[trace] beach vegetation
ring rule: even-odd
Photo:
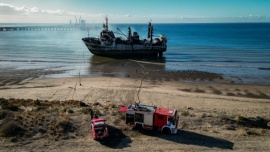
[[[214,129],[213,132],[214,133],[219,133],[218,129]]]
[[[242,128],[242,132],[241,130],[242,135],[247,136],[262,136],[266,134],[268,132],[264,129],[250,128]]]
[[[229,115],[222,113],[224,114],[219,114],[219,118],[222,120],[226,121],[231,120],[231,117]]]
[[[237,95],[238,96],[245,96],[243,94],[238,92]]]
[[[252,93],[250,92],[246,92],[245,96],[251,98],[260,98],[260,96]]]
[[[80,101],[79,104],[80,107],[87,107],[87,106],[84,102]]]
[[[69,108],[68,113],[74,113],[74,112],[71,108],[70,110]]]
[[[0,120],[5,119],[7,115],[7,112],[2,110],[0,112]]]
[[[236,129],[235,125],[227,125],[226,128],[226,130],[236,130]]]
[[[34,99],[34,104],[38,106],[41,106],[41,104],[40,100],[36,99],[35,101]]]
[[[225,95],[230,96],[235,96],[235,94],[231,92],[229,92]]]
[[[188,129],[189,127],[188,123],[184,122],[182,122],[180,126],[181,129]]]
[[[106,105],[105,104],[104,109],[110,109],[118,107],[115,105],[117,104],[112,103]]]
[[[24,131],[23,127],[16,122],[12,120],[8,121],[6,121],[6,122],[2,124],[0,131],[0,136],[7,137],[12,137],[20,135],[21,137],[24,133]]]
[[[126,117],[125,113],[122,112],[118,112],[118,115],[120,119],[125,121]]]
[[[100,110],[96,109],[93,110],[95,115],[99,116],[103,116],[105,114],[102,114]]]
[[[103,107],[103,105],[102,104],[98,102],[94,102],[93,105],[94,106],[98,106]]]
[[[270,99],[270,97],[264,93],[259,91],[258,93],[259,93],[260,98],[269,99]]]
[[[184,111],[180,114],[183,116],[189,116],[190,114],[190,112],[188,111]]]
[[[65,133],[69,132],[73,132],[74,130],[73,124],[68,121],[60,121],[56,123],[56,128],[57,128],[61,131]]]
[[[206,113],[203,113],[201,116],[201,118],[205,118],[206,117]]]
[[[0,104],[2,108],[3,109],[7,109],[13,111],[17,111],[20,109],[18,107],[12,104],[6,99],[1,98],[0,100]]]
[[[113,116],[117,116],[118,112],[119,111],[113,110],[111,112],[112,117]]]
[[[82,111],[81,112],[84,114],[91,114],[92,109],[90,108],[84,108],[80,110]]]
[[[194,92],[199,93],[205,93],[205,90],[202,90],[198,88],[197,89],[196,88]]]
[[[262,128],[266,129],[267,127],[269,130],[268,124],[269,120],[266,119],[261,117],[251,118],[247,118],[239,116],[236,116],[234,120],[235,120],[238,125],[246,127],[258,128]]]
[[[12,142],[18,142],[18,137],[14,136],[16,137],[11,137],[10,140]]]
[[[181,91],[187,92],[191,92],[191,89],[181,89]]]
[[[250,128],[245,130],[245,134],[243,135],[256,135],[254,136],[258,135],[257,136],[260,135],[261,135],[257,130],[253,128],[251,130]]]
[[[214,89],[213,92],[214,94],[221,95],[223,93],[221,91]]]
[[[47,107],[45,106],[38,106],[36,109],[37,111],[47,109]]]
[[[201,116],[201,118],[209,117],[213,117],[213,114],[209,113],[203,113]]]

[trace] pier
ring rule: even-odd
[[[24,30],[33,31],[56,31],[63,30],[61,31],[77,30],[84,30],[88,29],[85,27],[70,25],[47,25],[49,26],[43,25],[45,26],[5,26],[7,27],[0,26],[0,31],[20,31]]]

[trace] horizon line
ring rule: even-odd
[[[235,24],[244,23],[270,23],[270,21],[265,21],[249,22],[244,22],[238,21],[240,22],[152,22],[152,24],[232,24],[237,23]],[[68,23],[48,22],[0,22],[0,24],[71,24],[67,22]],[[130,22],[123,23],[123,22],[121,23],[109,23],[112,24],[148,24],[149,22],[140,22],[136,23]],[[101,23],[85,23],[89,25],[94,24],[104,24],[100,22]],[[71,23],[74,24],[76,23]],[[77,24],[79,24],[78,22]]]

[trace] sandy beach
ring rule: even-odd
[[[24,130],[24,134],[16,137],[4,137],[2,132],[0,151],[116,151],[199,151],[225,151],[229,150],[240,151],[267,151],[270,147],[270,89],[269,85],[235,83],[225,79],[220,75],[212,73],[193,71],[164,72],[158,69],[150,70],[135,69],[128,71],[120,77],[111,77],[111,71],[109,75],[69,78],[40,78],[35,71],[31,78],[30,74],[15,76],[13,72],[1,76],[0,96],[1,102],[6,101],[18,107],[18,111],[1,108],[1,114],[6,113],[1,118],[1,129],[9,121],[16,123]],[[137,131],[125,125],[123,117],[118,111],[118,107],[135,101],[145,104],[176,108],[179,112],[180,119],[178,133],[174,135],[164,135],[154,131]],[[90,114],[84,111],[87,107],[95,110],[107,120],[111,136],[103,141],[94,141],[90,132]],[[57,129],[59,120],[64,120],[70,124],[72,129],[65,130]],[[85,106],[79,103],[84,102]],[[40,104],[35,105],[36,101]]]

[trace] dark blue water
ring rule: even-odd
[[[270,84],[270,23],[247,23],[239,24],[236,23],[232,24],[154,24],[154,35],[166,34],[168,41],[168,47],[167,51],[164,55],[164,65],[167,70],[195,70],[206,71],[223,74],[224,77],[237,82],[240,78],[242,82],[253,83],[263,83]],[[81,37],[88,37],[88,31],[0,31],[0,64],[2,69],[8,68],[15,69],[35,69],[58,70],[67,70],[64,74],[52,75],[52,77],[68,77],[77,76],[79,72],[82,75],[91,75],[87,69],[92,65],[92,55],[81,41]],[[131,26],[133,31],[137,31],[141,38],[145,38],[147,33],[147,24],[136,24],[132,25],[118,24],[113,24],[108,27],[115,32],[116,28],[120,28],[122,32],[127,33],[127,26]],[[95,25],[89,32],[89,36],[98,36],[101,30],[101,25]],[[11,24],[6,24],[0,26],[13,25]]]

